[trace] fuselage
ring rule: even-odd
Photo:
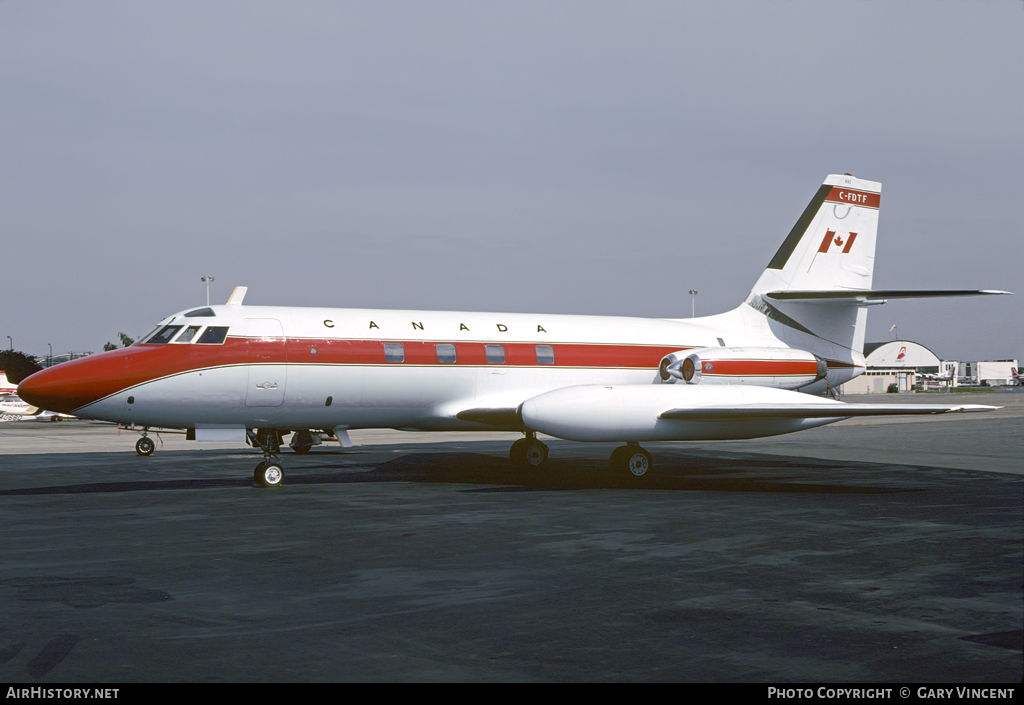
[[[184,311],[164,319],[150,336],[129,347],[62,364],[32,376],[19,387],[21,396],[42,407],[83,417],[137,425],[176,428],[228,427],[296,429],[309,428],[398,428],[432,430],[493,430],[501,426],[456,418],[459,412],[475,408],[514,408],[526,400],[550,390],[585,384],[660,385],[659,362],[670,353],[700,348],[746,346],[786,347],[785,343],[744,321],[759,315],[745,307],[717,316],[684,320],[540,314],[272,307],[222,305]],[[852,353],[847,359],[829,361],[829,383],[838,384],[862,371],[863,361]]]

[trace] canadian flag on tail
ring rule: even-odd
[[[837,236],[835,231],[829,230],[825,234],[817,253],[827,253],[834,246],[841,249],[843,254],[849,253],[857,236],[857,232],[851,232],[847,234],[845,241],[842,236]]]

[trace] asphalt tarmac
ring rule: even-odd
[[[355,449],[324,445],[303,456],[284,450],[285,486],[271,490],[252,487],[259,452],[233,444],[199,444],[166,434],[151,458],[134,454],[135,434],[90,421],[0,423],[0,683],[413,681],[611,681],[1019,683],[1024,673],[1024,480],[1020,458],[1024,393],[965,395],[876,395],[871,401],[966,402],[1005,405],[1001,411],[930,418],[857,419],[785,437],[742,442],[645,444],[656,461],[652,477],[636,485],[609,474],[607,460],[615,445],[548,441],[552,459],[543,474],[512,473],[506,457],[515,434],[424,434],[383,431],[352,431]]]

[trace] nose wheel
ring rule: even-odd
[[[276,487],[282,484],[284,476],[283,468],[277,461],[266,461],[259,464],[254,471],[254,481],[258,486],[267,487]]]
[[[141,456],[149,456],[153,454],[155,450],[155,442],[147,436],[140,437],[135,446],[137,454]]]

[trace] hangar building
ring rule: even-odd
[[[891,384],[896,384],[900,392],[912,391],[916,383],[924,383],[927,375],[946,375],[951,367],[953,371],[950,382],[940,382],[935,384],[954,386],[958,361],[942,361],[929,349],[919,343],[903,340],[881,343],[866,343],[864,349],[866,364],[865,373],[841,386],[840,393],[851,394],[885,393]]]

